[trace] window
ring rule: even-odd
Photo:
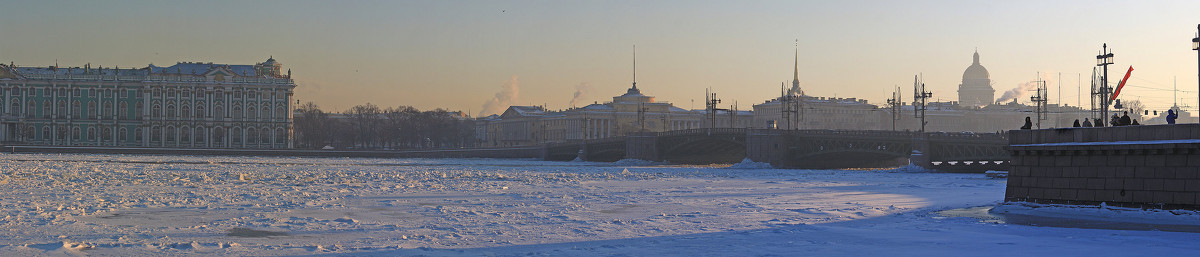
[[[185,126],[180,129],[180,141],[183,143],[190,143],[192,138],[192,132],[190,128]]]
[[[253,107],[249,107],[247,110],[247,119],[251,119],[252,120],[257,118],[257,112],[255,108]]]
[[[253,128],[247,128],[246,131],[247,131],[247,135],[246,140],[248,144],[255,144],[258,136],[258,130],[257,130]]]
[[[200,105],[195,108],[195,117],[198,119],[203,119],[205,116],[205,111],[203,105]]]
[[[98,116],[97,111],[98,113],[97,106],[97,105],[95,101],[90,101],[89,100],[87,113],[88,113],[87,117],[90,119],[96,119]]]
[[[128,140],[128,136],[127,129],[123,127],[122,127],[118,129],[118,142],[127,142]]]
[[[183,119],[190,119],[192,116],[191,108],[189,106],[185,105],[181,108],[181,115]]]
[[[198,143],[196,144],[201,144],[205,142],[206,138],[205,139],[206,133],[205,128],[201,126],[202,127],[197,127],[195,130],[194,142]]]
[[[240,107],[240,106],[235,105],[233,108],[233,119],[237,120],[242,118],[243,113]]]
[[[135,129],[135,133],[134,140],[137,142],[141,142],[143,137],[143,132],[142,128],[137,128]]]
[[[236,146],[242,146],[242,131],[240,128],[236,127],[231,130],[230,135],[231,140],[233,145]]]
[[[175,142],[176,140],[176,130],[173,126],[169,126],[166,128],[165,135],[165,141],[168,142]]]
[[[168,105],[166,110],[165,117],[169,118],[175,118],[176,116],[176,109],[174,105]]]
[[[42,129],[41,138],[43,140],[48,140],[51,138],[51,134],[50,127],[51,126],[43,125]]]
[[[134,119],[141,119],[141,118],[144,114],[144,107],[142,102],[140,101],[139,101],[135,103],[135,115]],[[157,106],[155,108],[157,112]]]
[[[116,114],[119,120],[120,119],[126,119],[129,115],[127,102],[123,101],[119,102],[118,112]]]
[[[40,115],[44,118],[50,118],[51,112],[51,105],[50,101],[46,100],[44,100],[42,104],[42,115]]]
[[[157,126],[153,126],[151,130],[151,141],[153,142],[157,142],[161,141],[162,137],[162,129]]]
[[[81,105],[80,101],[75,101],[72,103],[72,107],[71,112],[70,112],[74,119],[80,119],[82,114],[81,111]]]
[[[77,141],[81,139],[81,131],[79,127],[77,126],[76,126],[72,128],[72,139],[76,140]]]
[[[259,140],[260,142],[265,144],[270,142],[270,138],[271,134],[269,129],[264,127],[265,128],[261,128],[261,132]]]
[[[276,139],[275,143],[279,144],[283,143],[287,141],[286,134],[283,128],[276,128],[275,131],[275,135]]]
[[[221,119],[225,116],[224,113],[223,107],[219,104],[214,107],[214,110],[212,114],[216,120],[223,120]]]
[[[106,101],[104,104],[104,108],[102,114],[101,112],[101,116],[111,116],[114,114],[113,109],[113,103],[110,101]]]

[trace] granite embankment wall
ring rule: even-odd
[[[1075,128],[1009,131],[1011,166],[1005,196],[1006,201],[1072,204],[1105,204],[1132,207],[1180,209],[1200,209],[1200,124],[1179,124],[1173,125],[1134,126],[1099,128]]]
[[[502,148],[484,148],[429,150],[368,151],[320,150],[272,149],[197,149],[175,148],[117,148],[95,147],[63,147],[45,146],[7,145],[0,148],[5,153],[96,153],[119,154],[156,154],[179,155],[215,155],[238,156],[302,156],[325,157],[363,157],[386,158],[543,158],[546,149],[540,146],[530,147]]]

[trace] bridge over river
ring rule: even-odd
[[[897,166],[912,163],[924,167],[942,170],[964,172],[1007,169],[1010,154],[1004,149],[1008,144],[1007,134],[989,134],[889,131],[809,130],[789,130],[709,128],[632,134],[624,137],[551,144],[545,146],[543,157],[548,160],[570,160],[578,158],[589,161],[614,161],[625,158],[691,164],[736,163],[748,158],[754,161],[769,163],[776,167],[799,168],[864,168]]]

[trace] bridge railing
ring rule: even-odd
[[[1007,133],[982,133],[960,132],[927,132],[926,134],[929,139],[957,139],[980,140],[991,141],[989,140],[1003,141],[1007,141],[1008,137]]]
[[[903,131],[871,130],[784,130],[783,133],[791,135],[810,136],[848,136],[853,137],[857,136],[884,137],[911,137],[917,134],[915,132]]]
[[[748,129],[742,128],[700,128],[696,129],[690,129],[667,131],[654,133],[654,135],[659,136],[675,136],[686,135],[709,134],[745,134]]]

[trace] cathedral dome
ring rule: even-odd
[[[986,68],[981,65],[979,59],[980,57],[977,51],[973,56],[973,63],[964,71],[963,76],[964,81],[975,79],[990,79],[990,75]]]

